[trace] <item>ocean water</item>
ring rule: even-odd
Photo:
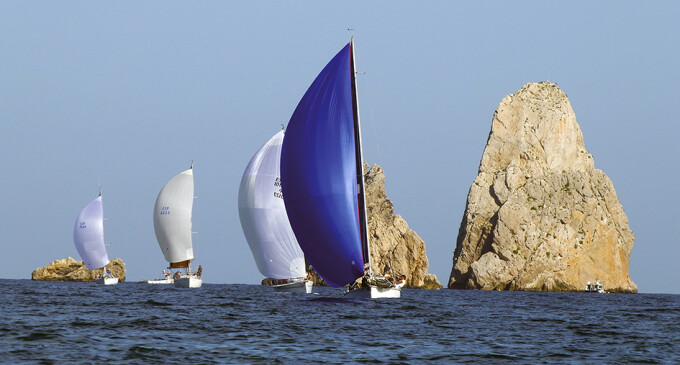
[[[127,283],[106,287],[92,283],[36,282],[29,280],[0,280],[0,363],[185,363],[198,364],[223,363],[532,363],[680,363],[680,295],[646,294],[608,294],[468,291],[454,290],[403,290],[401,300],[345,299],[338,289],[316,288],[313,295],[274,293],[271,288],[254,285],[229,285],[205,284],[199,289],[177,289],[172,286]]]

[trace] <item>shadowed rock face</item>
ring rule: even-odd
[[[83,261],[77,261],[69,256],[67,259],[62,259],[54,261],[46,266],[35,269],[32,273],[32,280],[57,281],[77,281],[92,282],[102,273],[102,269],[92,270],[88,270]],[[125,282],[125,265],[119,257],[110,261],[107,267],[121,282]]]
[[[393,203],[386,198],[385,185],[385,177],[383,169],[375,163],[369,170],[368,165],[364,163],[366,200],[367,208],[369,239],[371,243],[371,256],[372,270],[376,273],[384,273],[385,267],[389,267],[391,275],[405,274],[407,277],[406,288],[440,289],[442,285],[434,274],[428,274],[429,263],[425,251],[425,243],[408,225],[402,217],[394,214]],[[312,277],[315,285],[326,285],[324,281],[316,272],[312,272]],[[273,283],[272,279],[266,278],[262,281],[262,285],[269,285]]]
[[[635,238],[610,179],[600,170],[594,168],[593,158],[584,146],[582,134],[567,96],[552,82],[529,83],[514,94],[504,98],[493,116],[492,127],[481,161],[478,175],[470,189],[464,214],[459,231],[448,288],[515,290],[582,291],[588,281],[600,280],[607,291],[637,292],[637,287],[628,276],[630,255]]]

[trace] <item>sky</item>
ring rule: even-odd
[[[384,167],[387,195],[399,213],[425,242],[431,270],[443,284],[447,283],[468,190],[475,178],[495,110],[502,98],[530,82],[553,81],[568,95],[595,165],[611,179],[636,237],[630,260],[630,276],[642,293],[680,293],[680,238],[678,181],[680,177],[677,110],[680,93],[680,3],[668,1],[487,2],[239,1],[0,1],[0,165],[4,168],[0,182],[0,278],[28,279],[35,268],[69,256],[80,259],[72,240],[73,225],[80,210],[103,190],[106,241],[110,258],[121,257],[126,264],[128,282],[156,278],[167,265],[155,239],[152,216],[154,202],[163,184],[194,162],[195,196],[193,219],[195,264],[203,265],[205,282],[258,284],[262,280],[240,227],[236,198],[242,173],[256,150],[287,123],[301,96],[328,61],[354,36],[358,78],[365,161]]]

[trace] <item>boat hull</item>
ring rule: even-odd
[[[597,293],[605,293],[605,291],[602,284],[598,280],[594,282],[593,283],[589,282],[587,284],[584,291],[586,292]]]
[[[303,294],[312,294],[313,282],[311,281],[298,281],[296,282],[289,283],[278,285],[273,285],[275,292],[285,292]]]
[[[370,285],[368,289],[357,289],[346,292],[344,296],[351,298],[370,298],[374,299],[385,298],[400,298],[401,294],[401,288],[395,287],[384,288],[376,286]]]
[[[95,280],[95,283],[102,285],[113,285],[118,284],[118,278],[116,277],[106,277],[104,278],[99,278]]]
[[[167,279],[162,279],[148,280],[147,283],[150,284],[173,284],[174,282],[175,281],[171,278]]]
[[[175,279],[174,280],[174,286],[178,288],[200,288],[202,285],[202,279],[195,276],[182,276],[182,277]]]

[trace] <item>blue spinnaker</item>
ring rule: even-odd
[[[297,239],[308,261],[326,282],[333,287],[340,287],[349,284],[364,274],[357,199],[357,180],[354,125],[351,80],[351,62],[350,43],[333,58],[315,79],[297,106],[289,122],[282,149],[281,162],[282,187],[286,211]]]

